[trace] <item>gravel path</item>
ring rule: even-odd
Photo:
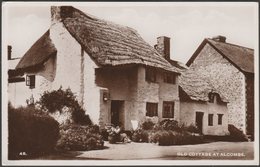
[[[107,142],[105,142],[106,149],[102,150],[94,150],[90,151],[82,152],[74,158],[87,159],[98,159],[121,160],[129,160],[152,159],[157,160],[161,159],[168,160],[181,159],[179,160],[200,159],[253,159],[254,154],[253,152],[254,142],[217,142],[202,144],[193,145],[173,146],[159,146],[154,144],[148,143],[139,143],[115,144],[110,144]]]

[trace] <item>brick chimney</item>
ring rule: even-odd
[[[12,46],[8,45],[7,49],[8,51],[8,60],[12,60]]]
[[[51,19],[52,23],[60,22],[63,19],[61,18],[68,17],[72,16],[74,8],[71,6],[51,6]]]
[[[224,36],[219,35],[212,38],[212,39],[218,42],[224,42],[225,44],[226,40],[226,37]]]
[[[157,38],[157,43],[154,47],[165,59],[169,60],[170,58],[170,38],[165,36],[161,36]]]

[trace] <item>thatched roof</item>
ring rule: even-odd
[[[140,64],[163,69],[169,71],[180,73],[180,71],[178,67],[172,65],[150,45],[142,39],[142,38],[134,29],[124,26],[119,25],[111,22],[99,19],[84,13],[77,9],[73,7],[69,6],[60,6],[60,14],[61,20],[66,28],[69,32],[81,45],[84,49],[99,66],[113,66],[131,64]],[[34,44],[28,52],[30,54],[36,50],[41,49],[40,42]],[[30,61],[23,61],[23,66],[19,65],[18,67],[30,66],[33,63]],[[31,57],[36,57],[41,60],[41,53]]]
[[[252,49],[241,46],[236,45],[224,42],[216,41],[212,39],[205,39],[185,65],[190,66],[194,60],[195,60],[199,53],[207,43],[209,44],[224,57],[230,62],[237,68],[241,71],[247,73],[254,73],[254,50]]]
[[[192,100],[199,101],[208,101],[209,99],[209,93],[216,93],[220,95],[221,101],[226,102],[228,102],[228,100],[218,91],[211,85],[207,81],[204,77],[203,79],[202,76],[197,74],[198,73],[193,70],[195,69],[189,69],[182,73],[182,74],[179,80],[179,84],[181,88],[180,90],[185,92],[184,93]]]
[[[49,36],[49,30],[41,36],[31,47],[25,54],[19,62],[17,66],[16,67],[17,70],[31,68],[41,64],[49,59],[51,56],[56,54],[57,52],[57,51],[51,40]]]

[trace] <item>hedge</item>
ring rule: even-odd
[[[33,107],[34,106],[28,107],[21,107],[16,109],[9,105],[8,108],[8,130],[9,134],[8,139],[8,151],[10,159],[14,159],[18,156],[20,152],[26,152],[30,156],[45,154],[50,152],[54,150],[56,143],[59,138],[59,123],[47,114],[40,111]]]

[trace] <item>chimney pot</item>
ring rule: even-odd
[[[218,35],[218,36],[211,38],[214,40],[220,42],[226,42],[226,37],[224,36]]]

